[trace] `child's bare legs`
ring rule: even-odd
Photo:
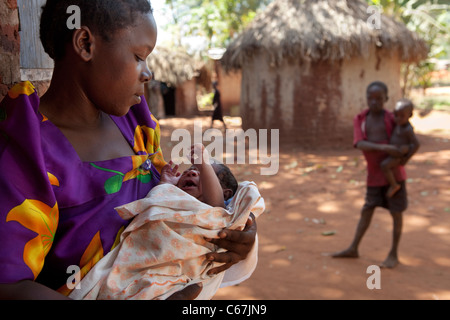
[[[332,257],[339,258],[355,258],[359,257],[358,248],[361,241],[371,222],[375,208],[371,207],[362,209],[361,215],[356,231],[355,236],[352,242],[349,247],[345,250],[333,254]],[[399,264],[398,255],[398,247],[400,240],[402,229],[402,212],[390,212],[393,219],[393,233],[392,246],[390,251],[386,259],[380,266],[387,268],[393,268]]]
[[[390,186],[387,192],[387,196],[388,198],[392,197],[395,193],[399,191],[401,187],[396,180],[394,175],[392,171],[393,168],[399,165],[400,161],[400,158],[397,158],[389,157],[384,160],[383,160],[381,164],[381,168]]]
[[[357,226],[356,232],[353,240],[349,247],[346,250],[339,252],[333,254],[332,257],[344,257],[355,258],[359,257],[358,248],[361,241],[371,222],[375,208],[373,207],[363,207],[361,212],[361,216]]]
[[[393,235],[392,246],[390,251],[387,257],[384,262],[379,266],[383,267],[388,268],[393,268],[398,265],[399,261],[398,260],[398,256],[397,252],[400,239],[402,230],[402,212],[390,212],[393,219]]]

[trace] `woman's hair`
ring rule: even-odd
[[[67,21],[74,12],[67,13],[69,7],[73,5],[77,6],[80,10],[80,18],[81,26],[88,26],[92,32],[101,36],[103,40],[107,41],[111,40],[113,34],[119,30],[134,25],[138,13],[146,14],[153,11],[149,0],[47,0],[45,5],[42,8],[42,12],[40,24],[40,37],[45,51],[53,60],[58,60],[64,57],[66,44],[70,42],[74,31],[67,26]]]

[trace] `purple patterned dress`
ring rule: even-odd
[[[23,82],[12,88],[0,105],[0,283],[13,283],[24,279],[34,280],[67,295],[70,291],[65,284],[77,269],[81,278],[105,255],[117,244],[120,234],[128,222],[120,218],[114,208],[144,197],[159,181],[161,168],[165,164],[160,147],[160,131],[158,122],[150,113],[144,98],[141,104],[133,106],[125,117],[111,117],[137,155],[98,162],[83,162],[61,131],[38,111],[39,98],[30,82]],[[76,268],[67,270],[71,265]]]

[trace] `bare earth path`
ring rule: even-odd
[[[366,282],[369,276],[367,268],[382,262],[387,255],[391,243],[392,221],[388,212],[382,209],[376,211],[371,225],[361,244],[359,259],[332,259],[330,253],[342,250],[348,246],[354,234],[365,192],[365,163],[360,151],[349,148],[342,150],[322,150],[308,151],[296,146],[288,146],[280,150],[280,164],[278,174],[271,176],[260,176],[260,165],[233,165],[232,168],[239,180],[252,180],[257,183],[266,202],[266,212],[258,219],[259,251],[259,260],[257,268],[251,278],[237,286],[220,289],[214,299],[326,300],[330,299],[347,300],[371,299],[380,300],[406,299],[419,300],[450,299],[450,112],[432,111],[422,118],[417,112],[412,121],[421,143],[421,149],[407,166],[408,181],[409,207],[404,216],[404,230],[399,249],[400,265],[394,269],[381,269],[381,289],[368,289]],[[177,128],[193,129],[193,121],[202,121],[205,129],[209,126],[209,117],[199,117],[194,119],[176,118],[161,120],[163,146],[166,159],[170,157],[171,150],[176,143],[170,141],[170,133]]]

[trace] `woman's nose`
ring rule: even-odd
[[[152,80],[153,78],[153,72],[149,70],[148,66],[145,63],[145,67],[141,74],[141,81],[144,82],[148,82]]]

